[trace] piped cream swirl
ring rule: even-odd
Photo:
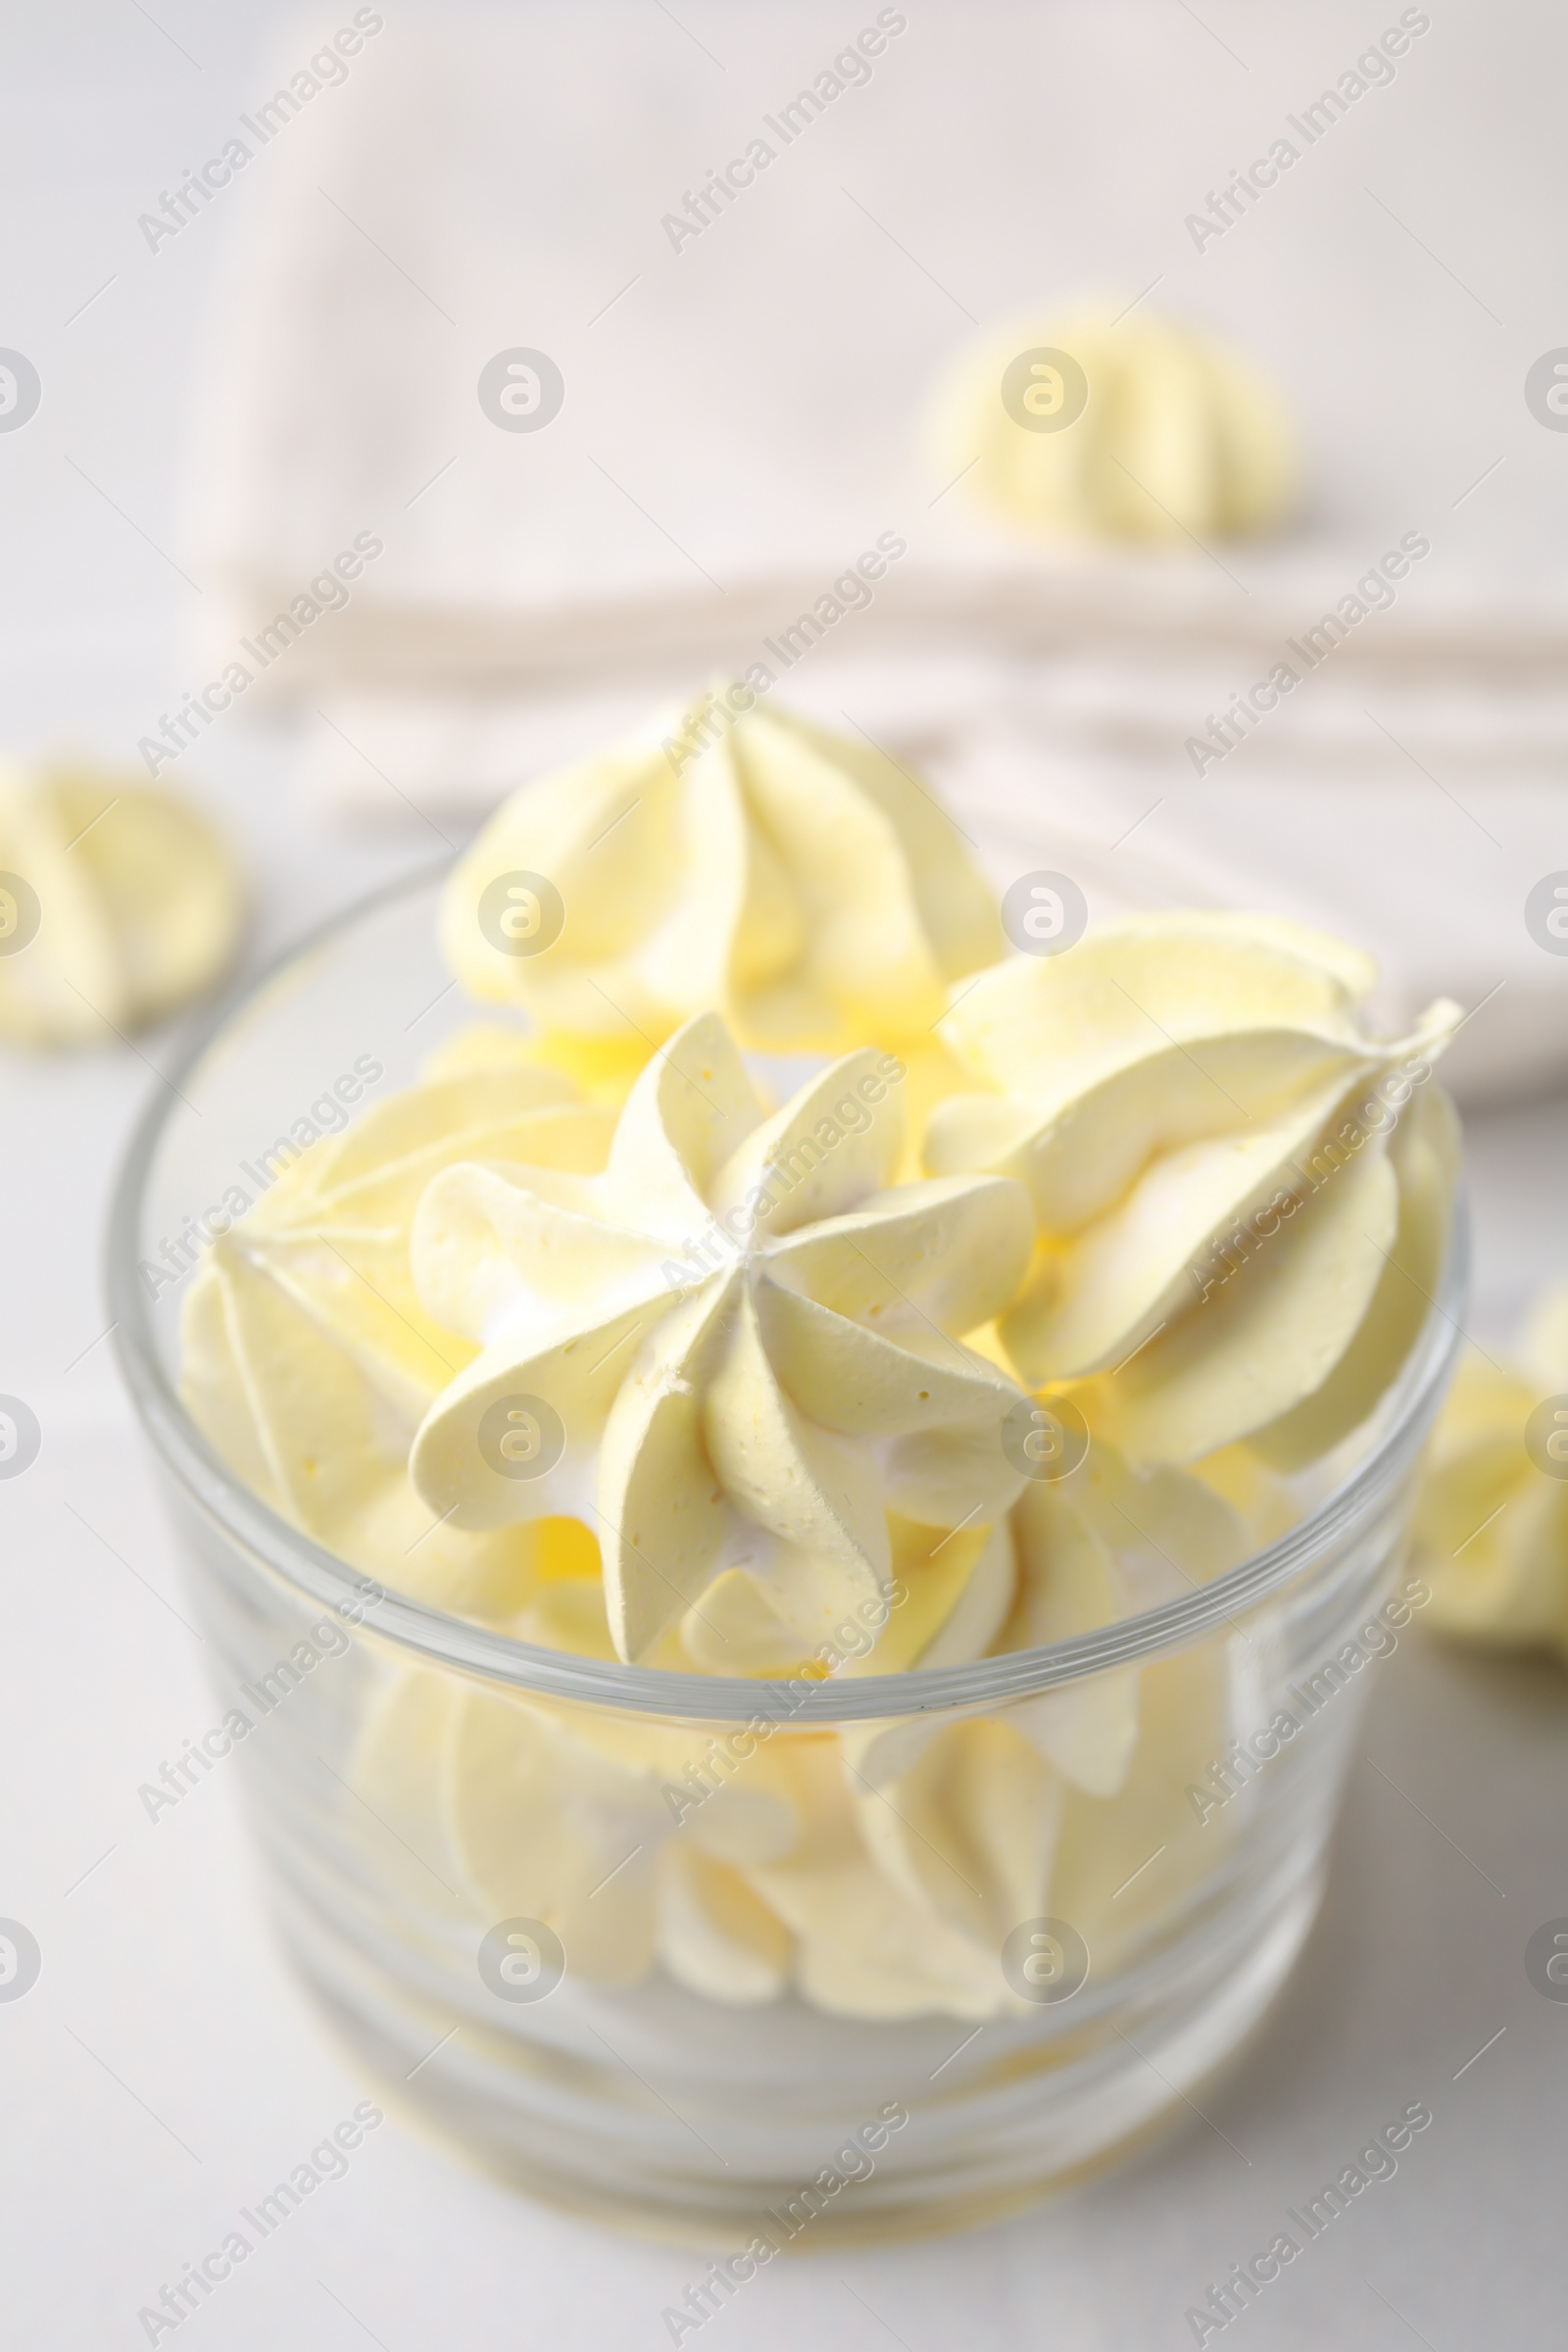
[[[935,454],[943,478],[964,468],[964,492],[1026,531],[1044,536],[1172,544],[1257,533],[1282,522],[1295,501],[1299,470],[1294,428],[1277,394],[1250,362],[1200,332],[1142,310],[1119,316],[1107,305],[1057,317],[1021,318],[986,334],[961,356],[940,389],[933,416]]]
[[[1036,1253],[1029,1280],[1001,1319],[1000,1334],[1022,1379],[1075,1394],[1092,1426],[1141,1462],[1191,1462],[1246,1438],[1285,1468],[1321,1456],[1364,1419],[1396,1373],[1424,1317],[1446,1245],[1456,1162],[1456,1130],[1446,1100],[1427,1082],[1460,1011],[1444,1000],[1401,1041],[1374,1038],[1360,1010],[1376,969],[1342,944],[1277,918],[1171,913],[1105,926],[1057,957],[1011,959],[971,984],[942,1025],[950,1050],[990,1091],[955,1095],[935,1106],[926,1136],[926,1166],[937,1175],[969,1170],[1010,1175],[1028,1189],[1036,1215]]]
[[[598,1179],[521,1165],[456,1166],[430,1184],[414,1220],[413,1274],[424,1312],[481,1345],[481,1353],[434,1400],[409,1457],[414,1483],[432,1510],[474,1528],[564,1510],[587,1517],[601,1540],[611,1625],[621,1656],[642,1659],[728,1570],[739,1571],[798,1641],[808,1643],[887,1587],[891,1569],[890,1511],[940,1528],[1003,1514],[1023,1483],[1000,1447],[1001,1422],[1020,1393],[994,1362],[961,1344],[1014,1297],[1031,1248],[1028,1199],[1012,1179],[980,1176],[893,1184],[902,1145],[896,1059],[865,1048],[833,1065],[767,1120],[722,1021],[709,1014],[685,1026],[636,1082]],[[556,1433],[537,1476],[512,1476],[486,1448],[486,1418],[514,1397]]]
[[[207,989],[220,977],[234,952],[242,919],[242,898],[236,869],[226,848],[197,811],[166,792],[115,776],[61,769],[36,775],[0,773],[0,1033],[32,1045],[93,1046],[154,1021]]]
[[[860,1044],[921,1037],[941,1012],[948,983],[991,961],[1004,946],[997,910],[957,830],[926,786],[874,744],[833,736],[735,686],[713,692],[695,711],[666,710],[587,760],[524,786],[499,811],[456,867],[444,897],[440,934],[450,965],[476,999],[523,1004],[545,1028],[620,1047],[633,1038],[660,1043],[698,1012],[719,1011],[743,1047],[840,1053]],[[514,873],[544,881],[550,913],[533,934],[511,940],[491,912],[485,893]]]

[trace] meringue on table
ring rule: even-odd
[[[1568,1660],[1568,1284],[1547,1290],[1533,1308],[1512,1358],[1500,1363],[1472,1345],[1464,1353],[1434,1436],[1430,1466],[1416,1515],[1416,1558],[1432,1593],[1429,1622],[1446,1634],[1489,1646],[1552,1649]]]
[[[168,793],[112,775],[61,769],[34,775],[0,771],[0,1032],[30,1045],[91,1045],[155,1021],[213,985],[226,967],[236,947],[243,909],[238,876],[228,852],[202,816]]]

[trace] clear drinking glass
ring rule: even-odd
[[[358,1060],[404,1084],[461,1010],[434,947],[438,875],[384,891],[328,926],[215,1016],[152,1104],[130,1147],[113,1212],[108,1276],[122,1368],[153,1448],[217,1686],[207,1761],[233,1752],[288,1948],[328,2013],[389,2092],[520,2187],[592,2217],[736,2247],[737,2278],[783,2243],[867,2238],[982,2221],[1112,2161],[1172,2117],[1262,2020],[1311,1925],[1371,1658],[1386,1648],[1419,1452],[1459,1344],[1465,1253],[1457,1241],[1411,1361],[1331,1485],[1287,1535],[1240,1565],[1098,1633],[944,1670],[793,1683],[680,1675],[544,1650],[378,1587],[274,1515],[215,1456],[176,1395],[180,1281],[153,1281],[146,1266],[197,1253],[210,1211]],[[934,1948],[961,1918],[970,1943],[990,1937],[991,1992],[966,1984],[921,2014],[880,2016],[875,1918],[863,1929],[865,2015],[828,2014],[797,1981],[741,2004],[701,1990],[703,1965],[640,1967],[650,1922],[678,1902],[715,1814],[634,1791],[591,1975],[538,1912],[529,1879],[530,1808],[580,1799],[527,1765],[540,1736],[588,1758],[596,1835],[616,1825],[599,1766],[658,1727],[666,1787],[766,1787],[771,1758],[808,1757],[928,1907]],[[1137,1704],[1140,1730],[1127,1784],[1111,1797],[1066,1790],[1044,1909],[1019,1918],[1001,1880],[965,1893],[943,1884],[944,1859],[900,1811],[899,1754],[939,1775],[962,1725],[1062,1721],[1112,1692]],[[454,1854],[444,1759],[473,1730],[496,1885],[516,1886],[514,1908],[481,1894]],[[853,1858],[844,1882],[847,1917],[865,1892]]]

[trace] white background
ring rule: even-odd
[[[1568,335],[1560,285],[1562,25],[1543,8],[1438,8],[1423,50],[1253,222],[1197,267],[1179,214],[1398,13],[1172,4],[1012,19],[912,9],[903,55],[802,153],[794,261],[776,287],[776,315],[809,339],[814,285],[845,248],[834,186],[875,164],[878,216],[982,317],[1033,292],[1173,273],[1173,301],[1228,323],[1290,380],[1306,415],[1322,515],[1355,541],[1450,502],[1500,450],[1508,462],[1453,521],[1452,577],[1529,599],[1557,585],[1567,440],[1535,427],[1519,392],[1528,362]],[[168,1040],[67,1059],[0,1062],[0,1230],[5,1240],[0,1389],[30,1400],[46,1433],[38,1464],[0,1494],[0,1913],[28,1923],[45,1955],[38,1985],[0,2012],[0,2219],[7,2341],[56,2352],[144,2342],[136,2311],[366,2095],[278,1960],[229,1780],[220,1773],[154,1828],[135,1791],[214,1712],[99,1306],[99,1240],[114,1162]],[[1568,1909],[1563,1825],[1568,1709],[1557,1670],[1446,1653],[1415,1629],[1381,1666],[1322,1916],[1302,1964],[1239,2077],[1151,2155],[1071,2201],[962,2239],[776,2265],[703,2332],[715,2347],[1167,2346],[1192,2341],[1182,2313],[1409,2100],[1433,2107],[1433,2129],[1229,2331],[1262,2347],[1559,2342],[1568,2266],[1561,2224],[1568,2007],[1542,2000],[1522,1973],[1529,1933]],[[74,745],[122,761],[181,686],[200,586],[182,496],[204,322],[253,186],[151,257],[134,219],[270,88],[270,10],[112,0],[13,17],[0,35],[0,172],[8,229],[0,342],[27,351],[45,379],[45,407],[0,449],[0,666],[11,746]],[[659,2316],[706,2259],[605,2236],[518,2201],[391,2121],[181,2331],[194,2347],[653,2346],[668,2340]],[[431,832],[400,809],[358,831],[312,805],[300,780],[310,720],[237,717],[177,773],[222,811],[250,865],[254,959],[380,876],[426,859]],[[674,154],[620,200],[612,139],[617,24],[669,41],[668,81],[710,71],[682,25],[730,63],[740,123],[793,89],[875,12],[773,18],[654,1],[621,19],[589,11],[601,63],[556,95],[589,155],[608,291],[660,250],[647,190],[692,184]],[[1487,1113],[1470,1130],[1479,1253],[1475,1330],[1495,1339],[1540,1279],[1568,1271],[1562,1210],[1568,1108],[1560,1100]],[[896,254],[863,254],[865,305],[888,325],[894,383],[943,358],[963,323]],[[834,415],[807,417],[794,452],[903,445],[912,402],[882,388],[861,346]],[[672,527],[703,510],[701,409],[667,422]],[[1465,838],[1436,801],[1413,818],[1412,865]],[[1444,264],[1435,265],[1364,201],[1378,187]],[[732,384],[716,448],[737,468],[745,427]],[[1232,817],[1268,848],[1268,805],[1237,794]],[[647,361],[629,296],[613,368]],[[1355,864],[1355,808],[1335,804],[1336,846]],[[306,55],[347,7],[282,38]],[[790,472],[772,449],[764,472],[785,506]]]

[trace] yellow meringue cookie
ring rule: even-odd
[[[996,903],[969,860],[963,838],[917,777],[867,741],[836,738],[736,687],[712,692],[695,712],[665,711],[580,764],[526,785],[504,806],[456,867],[444,894],[440,935],[450,966],[476,999],[522,1004],[548,1031],[567,1033],[572,1063],[608,1049],[612,1060],[661,1042],[696,1013],[720,1011],[745,1048],[840,1052],[867,1042],[921,1038],[942,1011],[947,983],[991,961],[1003,948]],[[496,904],[510,890],[520,895],[515,910]]]
[[[1047,1912],[1050,1872],[1064,1802],[1064,1782],[1031,1739],[1010,1719],[979,1718],[941,1726],[912,1765],[886,1788],[874,1788],[848,1761],[862,1837],[876,1865],[908,1901],[972,1944],[976,1974],[993,1973],[992,2008],[1001,2007],[1004,1987],[997,1957],[1007,1936],[1019,1923]]]
[[[1568,1659],[1568,1284],[1546,1292],[1529,1317],[1514,1363],[1501,1366],[1473,1346],[1463,1357],[1435,1434],[1416,1518],[1417,1562],[1433,1592],[1428,1622],[1444,1633],[1489,1645],[1552,1648]]]
[[[1125,1612],[1114,1562],[1075,1503],[1053,1487],[1029,1486],[1005,1520],[989,1529],[953,1531],[921,1562],[902,1546],[896,1592],[905,1595],[877,1647],[838,1670],[846,1678],[965,1663],[990,1651],[1035,1646],[1107,1624]],[[1135,1727],[1125,1716],[1125,1688],[1095,1688],[1086,1712],[1077,1709],[1077,1691],[1037,1699],[1007,1717],[1051,1764],[1097,1786],[1106,1770],[1100,1758],[1107,1743],[1120,1755]],[[849,1767],[865,1788],[879,1790],[902,1782],[942,1729],[941,1719],[919,1714],[850,1725],[840,1734]],[[1102,1713],[1107,1695],[1112,1701],[1113,1724]]]
[[[1097,1630],[1129,1612],[1113,1550],[1073,1497],[1053,1485],[1039,1484],[1027,1487],[1014,1511],[1014,1528],[1023,1569],[1021,1646],[1038,1646]],[[1119,1669],[1063,1690],[1044,1692],[1009,1709],[1007,1719],[1014,1731],[1030,1740],[1066,1781],[1098,1795],[1113,1795],[1124,1780],[1137,1736],[1137,1674]]]
[[[1021,317],[984,336],[961,356],[940,390],[932,416],[934,455],[944,479],[966,467],[967,492],[1018,526],[1044,536],[1183,543],[1267,531],[1285,519],[1296,500],[1299,470],[1295,432],[1278,396],[1250,362],[1205,335],[1144,311],[1121,318],[1107,305],[1051,318]]]
[[[925,1531],[911,1528],[896,1552],[899,1595],[883,1640],[836,1669],[845,1678],[962,1663],[983,1655],[1035,1647],[1098,1630],[1139,1610],[1166,1601],[1237,1564],[1249,1550],[1248,1534],[1235,1510],[1204,1482],[1177,1470],[1135,1471],[1109,1446],[1096,1442],[1078,1471],[1060,1482],[1029,1482],[1005,1521],[988,1530],[959,1530],[929,1546]],[[1115,1669],[1086,1683],[1012,1704],[1004,1717],[1069,1784],[1097,1795],[1113,1795],[1126,1773],[1138,1729],[1136,1674]],[[917,1714],[849,1726],[840,1735],[849,1764],[859,1780],[876,1789],[898,1783],[924,1752],[940,1726]]]
[[[999,1639],[1016,1604],[1018,1571],[1007,1519],[991,1526],[970,1525],[936,1535],[930,1527],[889,1516],[895,1584],[887,1630],[874,1645],[847,1658],[837,1672],[845,1677],[945,1667],[985,1655]]]
[[[829,1631],[824,1643],[807,1655],[800,1636],[770,1607],[760,1587],[743,1572],[731,1568],[718,1577],[648,1662],[680,1670],[775,1677],[878,1674],[956,1663],[984,1654],[1008,1616],[1014,1598],[1015,1569],[1005,1527],[976,1525],[944,1531],[888,1512],[887,1520],[893,1576],[886,1599],[851,1613]]]
[[[167,793],[112,775],[61,770],[33,776],[0,773],[0,1032],[29,1044],[93,1045],[161,1017],[213,985],[231,959],[242,920],[242,896],[231,857],[202,816]]]
[[[1140,1464],[1186,1463],[1250,1439],[1275,1467],[1291,1470],[1328,1450],[1364,1418],[1397,1371],[1419,1329],[1446,1246],[1458,1151],[1451,1112],[1427,1080],[1460,1014],[1446,999],[1402,1041],[1375,1039],[1359,1012],[1375,967],[1342,944],[1277,918],[1174,913],[1110,924],[1056,957],[1015,957],[972,982],[942,1024],[948,1049],[993,1091],[950,1096],[932,1110],[924,1163],[936,1175],[979,1169],[1023,1181],[1035,1201],[1038,1249],[1030,1280],[998,1328],[1022,1377],[1074,1394],[1093,1428]]]
[[[998,1964],[1011,1930],[1061,1905],[1053,1860],[1075,1797],[1129,1793],[1128,1806],[1097,1805],[1102,1830],[1087,1853],[1076,1840],[1072,1901],[1095,1926],[1096,1950],[1132,1913],[1097,1914],[1138,1865],[1120,1858],[1155,1825],[1170,1833],[1189,1750],[1213,1749],[1224,1711],[1209,1702],[1210,1669],[1184,1658],[962,1722],[915,1718],[904,1757],[873,1756],[878,1727],[717,1740],[706,1729],[450,1684],[442,1694],[426,1668],[408,1669],[366,1727],[355,1782],[411,1857],[401,1875],[429,1871],[488,1916],[539,1918],[561,1935],[568,1972],[598,1984],[630,1984],[658,1963],[686,1987],[734,2005],[770,2000],[790,1983],[828,2013],[887,2019],[934,2012],[980,2018],[1020,2008]],[[961,1596],[932,1640],[905,1633],[922,1664],[981,1653],[1005,1594],[1018,1592],[1019,1636],[1034,1642],[1095,1627],[1121,1613],[1131,1590],[1089,1522],[1103,1517],[1133,1548],[1145,1541],[1223,1566],[1223,1507],[1169,1471],[1142,1481],[1109,1458],[1071,1489],[1034,1488],[977,1549],[1006,1555],[1007,1572],[966,1640],[952,1625],[983,1571],[946,1578]],[[594,1589],[586,1578],[548,1585],[507,1630],[536,1641],[544,1595]],[[897,1553],[911,1576],[945,1558],[906,1527]],[[1153,1690],[1152,1735],[1138,1730],[1141,1678]],[[1165,1689],[1174,1673],[1193,1702],[1173,1717]],[[1167,1887],[1192,1872],[1180,1854],[1162,1873]],[[367,1825],[379,1867],[401,1867]],[[925,1631],[943,1612],[926,1596]]]
[[[796,1844],[780,1860],[754,1866],[748,1878],[795,1937],[794,1980],[802,1997],[830,2014],[892,2020],[938,2012],[982,2019],[997,2012],[1004,1996],[997,1954],[934,1909],[924,1884],[892,1874],[867,1843],[865,1811],[856,1802],[857,1787],[839,1741],[789,1735],[787,1764],[802,1829]]]
[[[1067,1788],[1054,1854],[1050,1906],[1078,1929],[1102,1972],[1116,1966],[1123,1953],[1180,1910],[1214,1872],[1229,1829],[1225,1813],[1200,1823],[1189,1796],[1189,1786],[1206,1782],[1212,1757],[1223,1754],[1236,1715],[1246,1645],[1239,1633],[1144,1665],[1138,1675],[1139,1736],[1120,1786],[1107,1797],[1075,1786]]]
[[[1011,1931],[1046,1916],[1065,1917],[1085,1939],[1096,1967],[1104,1968],[1200,1884],[1213,1867],[1223,1829],[1202,1835],[1186,1790],[1204,1778],[1234,1713],[1244,1641],[1238,1636],[984,1717],[943,1725],[925,1735],[896,1776],[876,1786],[845,1736],[843,1766],[864,1861],[858,1866],[847,1823],[753,1874],[802,1941],[801,1975],[818,2005],[866,2016],[893,2016],[939,2008],[965,2018],[1018,2012],[1026,2006],[1004,1982],[998,1958]],[[1066,1701],[1054,1725],[1068,1769],[1053,1761],[1040,1735],[1050,1700]],[[1117,1755],[1107,1777],[1097,1768],[1103,1729],[1115,1723]],[[868,1863],[887,1885],[867,1886]],[[1084,1618],[1094,1617],[1094,1596],[1084,1594]]]
[[[182,1393],[194,1418],[217,1449],[265,1501],[354,1563],[455,1609],[492,1615],[514,1611],[536,1576],[582,1551],[582,1532],[566,1523],[518,1540],[484,1543],[432,1522],[408,1482],[405,1459],[415,1431],[433,1397],[472,1355],[472,1346],[423,1315],[408,1272],[409,1230],[419,1196],[441,1167],[490,1152],[586,1171],[602,1165],[612,1128],[609,1113],[573,1099],[565,1082],[548,1071],[515,1069],[427,1083],[371,1106],[346,1132],[315,1143],[203,1258],[184,1301]]]
[[[657,1958],[692,1988],[738,2005],[772,1998],[782,1987],[789,1940],[780,1922],[736,1866],[768,1861],[795,1845],[799,1824],[776,1760],[764,1787],[757,1773],[743,1786],[719,1787],[684,1820],[666,1792],[703,1754],[700,1727],[664,1726],[645,1719],[592,1721],[586,1709],[550,1708],[487,1689],[463,1692],[453,1707],[446,1740],[442,1787],[446,1841],[480,1909],[492,1917],[522,1916],[543,1921],[561,1936],[568,1969],[602,1985],[633,1984]]]
[[[1063,1791],[1049,1906],[1070,1920],[1102,1965],[1114,1943],[1150,1915],[1140,1905],[1109,1912],[1126,1880],[1167,1840],[1157,1886],[1166,1905],[1177,1886],[1200,1875],[1205,1858],[1182,1837],[1192,1818],[1179,1812],[1193,1750],[1212,1753],[1228,1714],[1234,1668],[1223,1641],[1171,1659],[1116,1670],[1014,1703],[1004,1719],[1056,1767]],[[1082,1634],[1175,1596],[1238,1564],[1249,1549],[1247,1532],[1231,1506],[1194,1477],[1166,1468],[1139,1474],[1106,1446],[1095,1445],[1082,1470],[1059,1486],[1032,1487],[1014,1509],[1025,1572],[1017,1642],[1033,1644]]]
[[[988,1176],[892,1185],[902,1149],[898,1060],[867,1048],[836,1063],[765,1120],[724,1022],[710,1013],[686,1025],[635,1083],[599,1178],[538,1166],[455,1165],[428,1185],[414,1221],[412,1267],[424,1314],[483,1348],[434,1400],[413,1446],[409,1472],[433,1513],[473,1529],[570,1511],[596,1527],[603,1546],[612,1630],[620,1655],[642,1660],[726,1571],[741,1570],[805,1647],[829,1635],[848,1610],[876,1603],[892,1577],[888,1511],[942,1529],[1001,1515],[1022,1485],[998,1438],[1017,1387],[961,1340],[1011,1298],[1028,1258],[1030,1211],[1021,1186]],[[552,1436],[530,1461],[498,1459],[499,1433],[511,1413]]]
[[[459,1869],[448,1839],[444,1803],[446,1760],[450,1731],[466,1688],[450,1675],[422,1665],[395,1668],[371,1698],[359,1730],[348,1768],[353,1788],[365,1803],[354,1811],[353,1825],[365,1838],[376,1876],[413,1906],[416,1916],[450,1907],[455,1915],[463,1910]]]

